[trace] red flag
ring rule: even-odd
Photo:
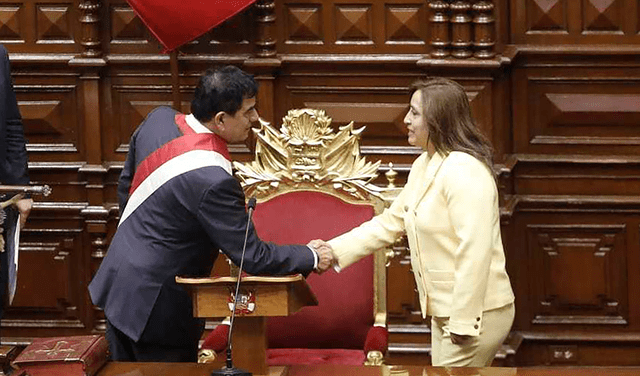
[[[149,29],[164,46],[165,52],[170,51],[185,43],[190,42],[251,5],[256,0],[133,0],[127,0],[129,4]]]

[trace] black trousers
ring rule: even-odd
[[[106,338],[109,344],[109,348],[111,355],[111,360],[115,361],[142,362],[197,362],[198,342],[196,341],[190,345],[174,346],[161,345],[150,343],[144,343],[143,339],[140,341],[136,342],[116,328],[107,320]]]

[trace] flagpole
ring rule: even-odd
[[[171,76],[172,88],[173,106],[177,111],[181,111],[181,105],[180,82],[178,56],[178,48],[172,50],[170,54],[170,62]]]

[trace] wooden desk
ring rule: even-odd
[[[308,366],[284,366],[284,374],[288,376],[605,376],[640,376],[640,367],[597,367],[511,368],[454,368],[407,366],[386,366],[376,367],[354,366],[332,366],[328,365]],[[110,362],[101,369],[97,376],[209,376],[212,370],[220,367],[220,364],[154,363],[128,363]]]

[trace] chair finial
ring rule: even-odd
[[[395,188],[395,186],[394,182],[398,174],[393,168],[393,163],[389,161],[388,167],[389,165],[389,170],[385,173],[386,179],[387,177],[388,183],[387,188]]]

